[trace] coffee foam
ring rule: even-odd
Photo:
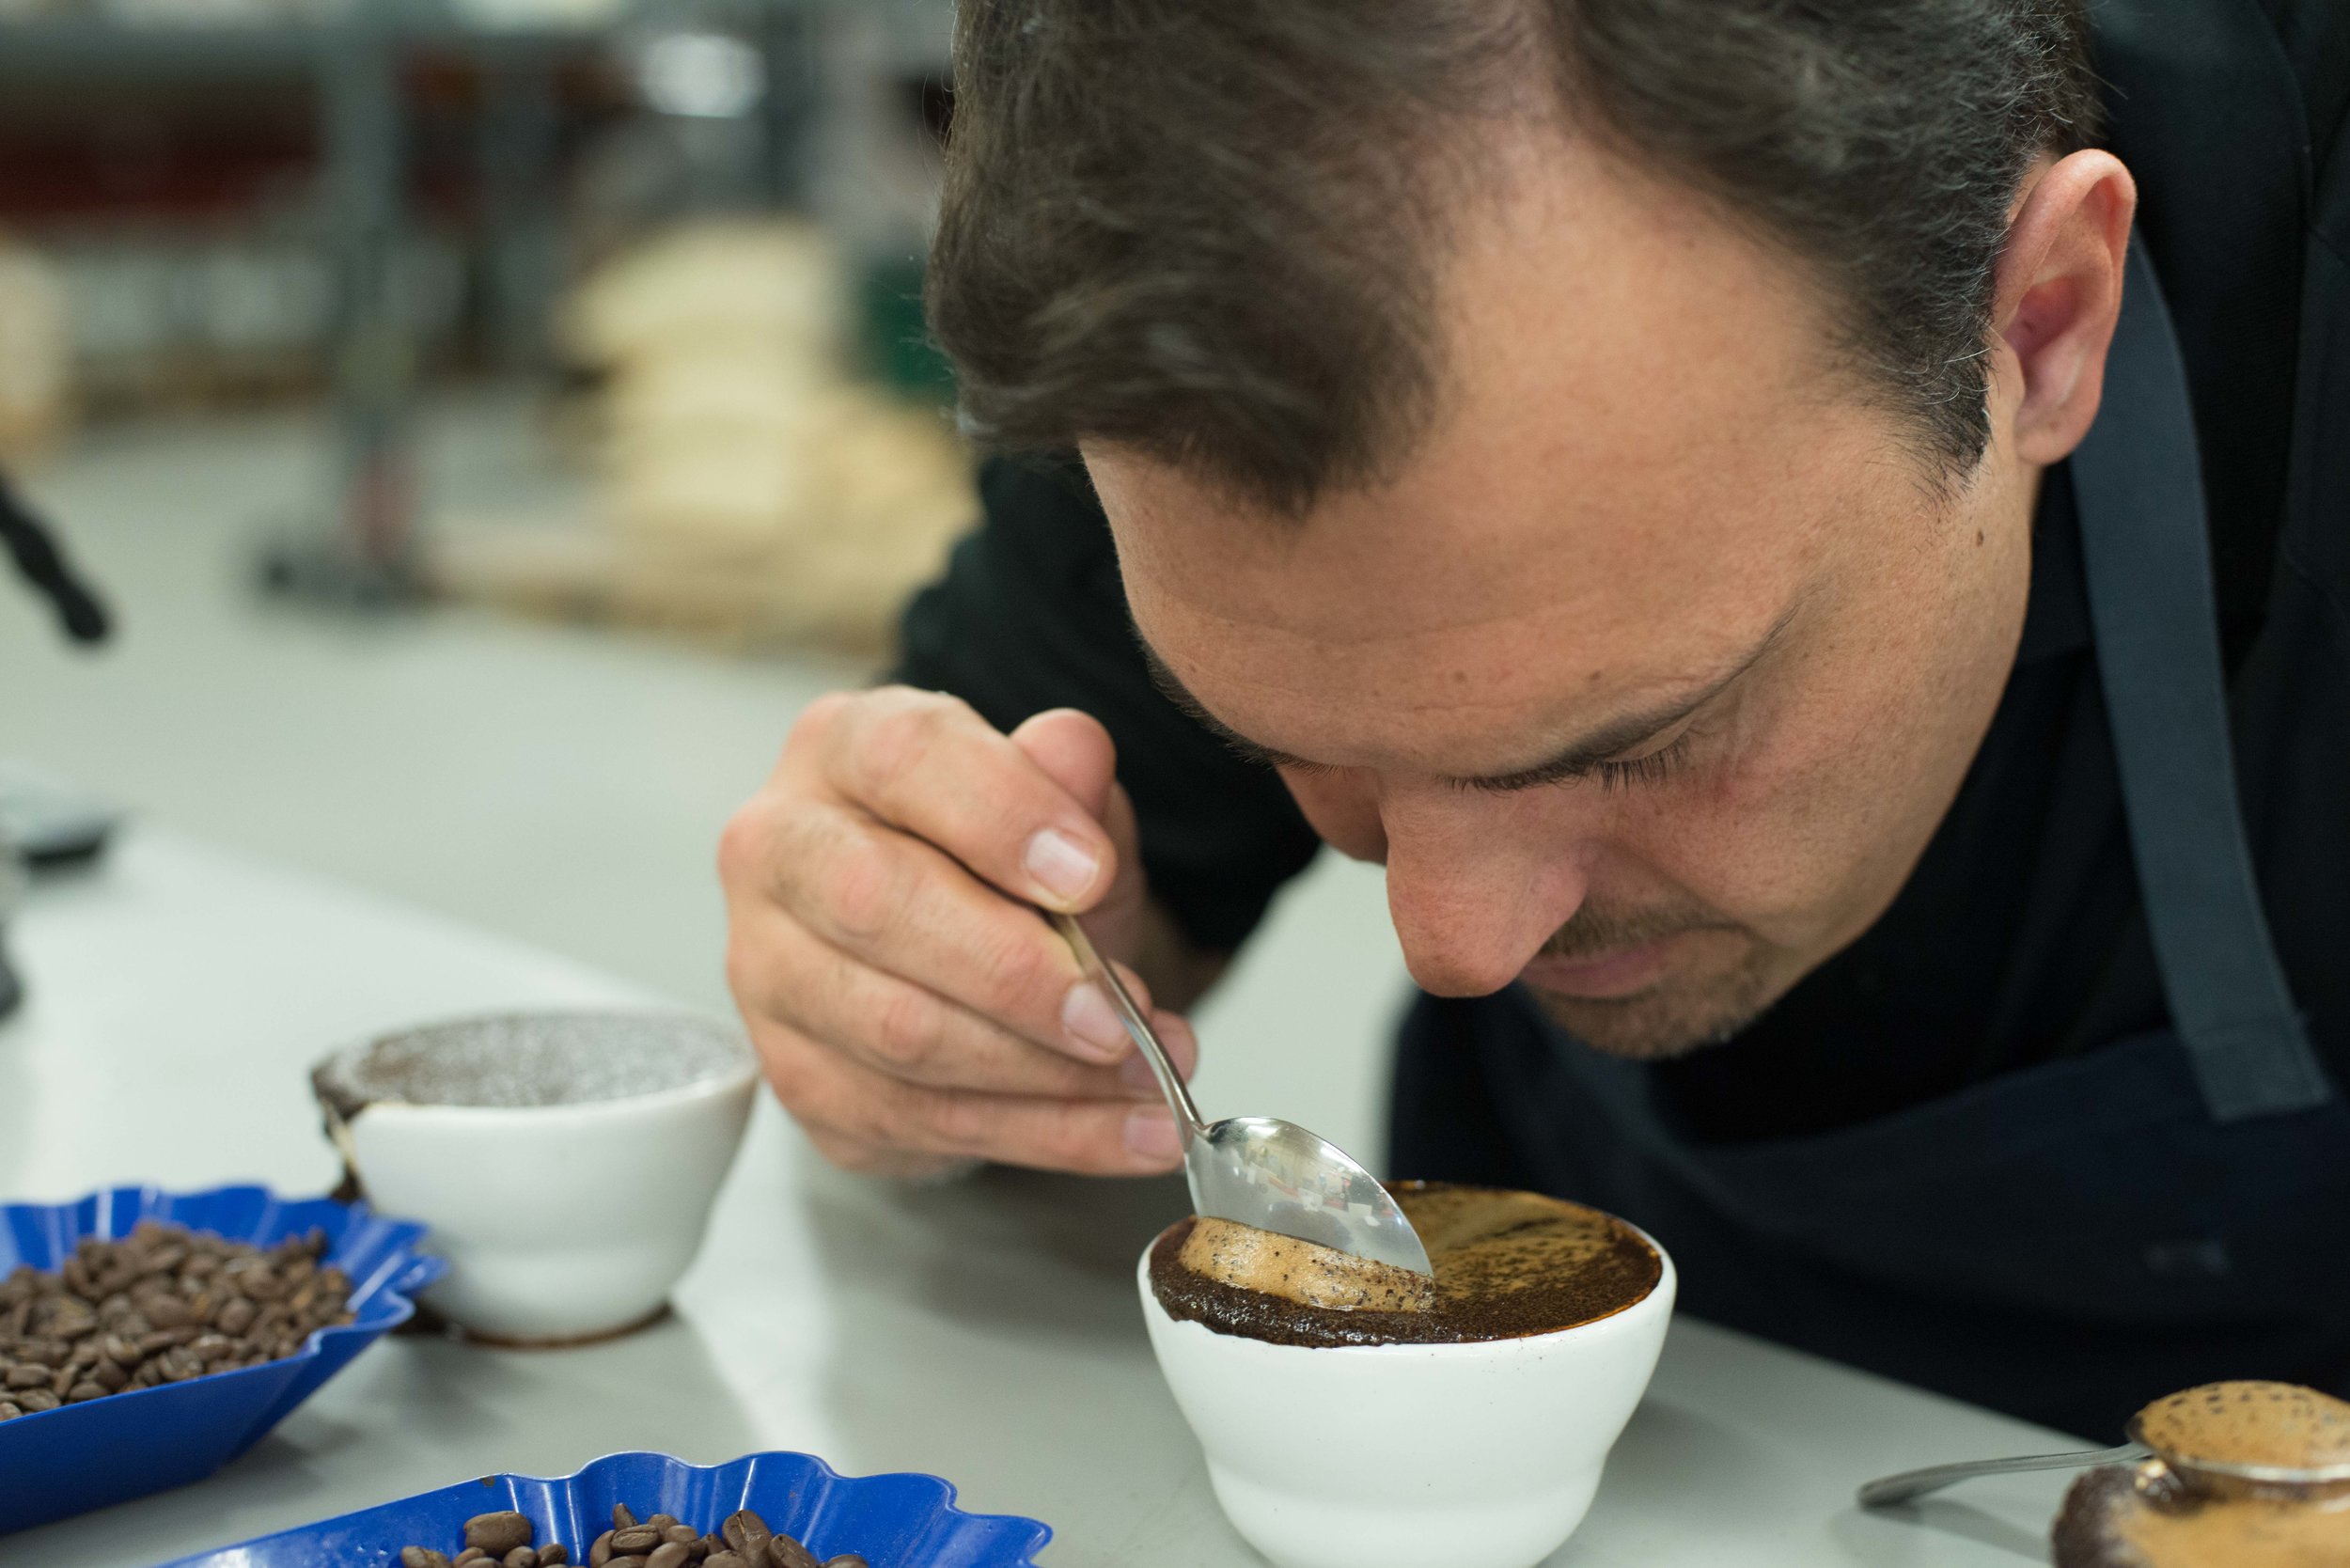
[[[2136,1419],[2140,1437],[2153,1449],[2186,1460],[2225,1465],[2314,1468],[2350,1463],[2350,1403],[2298,1385],[2260,1381],[2234,1381],[2204,1385],[2173,1394],[2146,1406]]]
[[[1434,1278],[1403,1268],[1223,1219],[1201,1216],[1177,1254],[1183,1267],[1232,1287],[1315,1308],[1350,1310],[1422,1311],[1434,1305]]]

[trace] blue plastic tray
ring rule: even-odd
[[[850,1552],[861,1553],[874,1568],[1027,1568],[1053,1532],[1040,1521],[1018,1516],[972,1514],[954,1507],[955,1488],[939,1477],[911,1472],[844,1478],[815,1456],[793,1452],[760,1452],[717,1466],[695,1466],[664,1453],[626,1452],[600,1458],[568,1478],[491,1476],[178,1560],[165,1568],[388,1568],[405,1544],[425,1544],[454,1556],[465,1519],[485,1512],[511,1509],[533,1519],[540,1542],[561,1541],[584,1563],[588,1545],[610,1524],[613,1504],[624,1502],[641,1516],[663,1511],[707,1530],[739,1509],[748,1507],[823,1558]]]
[[[318,1228],[329,1238],[325,1261],[344,1269],[352,1282],[352,1324],[316,1331],[295,1356],[0,1421],[0,1533],[19,1529],[201,1479],[246,1450],[368,1343],[413,1315],[412,1294],[439,1277],[446,1264],[415,1251],[424,1227],[374,1215],[364,1203],[280,1199],[260,1186],[242,1185],[178,1195],[149,1187],[119,1187],[62,1205],[15,1204],[0,1207],[0,1278],[23,1263],[55,1269],[85,1236],[122,1237],[148,1217],[265,1247]]]

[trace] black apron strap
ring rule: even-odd
[[[2124,304],[2107,360],[2102,412],[2070,462],[2078,508],[2092,622],[2136,867],[2173,1027],[2186,1044],[2208,1110],[2221,1123],[2318,1105],[2330,1095],[2271,945],[2239,810],[2199,462],[2185,368],[2159,287],[2141,244],[2131,244]]]

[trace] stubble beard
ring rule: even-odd
[[[1652,912],[1624,917],[1587,907],[1544,944],[1544,954],[1572,957],[1594,954],[1692,932],[1721,933],[1738,943],[1729,961],[1668,974],[1645,990],[1623,997],[1591,998],[1550,991],[1528,981],[1528,988],[1554,1022],[1580,1042],[1607,1054],[1642,1061],[1668,1059],[1731,1040],[1768,1009],[1789,986],[1771,949],[1732,923],[1677,913]]]

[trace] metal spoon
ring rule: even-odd
[[[2151,1450],[2133,1441],[2111,1449],[1936,1465],[1881,1478],[1863,1484],[1856,1493],[1859,1506],[1872,1509],[1898,1506],[1966,1480],[1996,1474],[2053,1469],[2079,1468],[2146,1459]]]
[[[2133,1417],[2127,1426],[2128,1443],[2107,1450],[1948,1464],[1913,1470],[1870,1482],[1859,1488],[1856,1499],[1863,1508],[1881,1508],[1898,1505],[1977,1476],[2023,1471],[2084,1467],[2153,1459],[2161,1472],[2191,1491],[2206,1496],[2331,1496],[2350,1487],[2350,1463],[2311,1468],[2232,1464],[2193,1458],[2147,1443],[2138,1417]]]
[[[1433,1272],[1424,1246],[1392,1197],[1364,1168],[1330,1142],[1291,1121],[1246,1116],[1206,1124],[1148,1019],[1073,917],[1047,910],[1047,917],[1073,950],[1085,973],[1105,992],[1159,1083],[1177,1122],[1195,1212],[1269,1231],[1426,1275]]]

